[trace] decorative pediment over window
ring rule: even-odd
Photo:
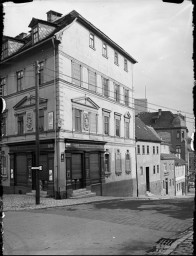
[[[71,99],[72,103],[78,104],[83,106],[92,108],[98,110],[100,107],[92,100],[88,97],[81,97],[79,98]]]
[[[32,96],[27,97],[29,96],[26,96],[16,104],[13,108],[16,110],[17,110],[30,107],[34,107],[36,103],[36,101],[35,96],[34,96],[30,95]],[[41,98],[40,96],[39,101],[39,105],[42,107],[46,106],[48,100],[44,98]]]
[[[124,116],[126,118],[130,119],[131,117],[131,113],[130,115],[129,111],[127,111]]]

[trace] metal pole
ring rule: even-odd
[[[39,75],[38,75],[40,71],[39,70],[39,65],[38,61],[36,61],[35,66],[35,92],[36,110],[36,167],[40,166],[39,165],[39,157],[40,153],[39,142]],[[39,175],[39,171],[38,169],[34,170],[36,171],[36,204],[40,204],[40,186]]]

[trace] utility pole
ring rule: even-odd
[[[39,157],[40,153],[39,140],[39,79],[40,67],[38,61],[36,61],[35,66],[35,92],[36,110],[36,167],[39,167]],[[40,170],[38,169],[35,170],[36,174],[36,204],[40,204],[40,185],[39,174]]]

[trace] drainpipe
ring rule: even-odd
[[[54,71],[54,102],[55,100],[54,109],[54,121],[55,139],[55,158],[54,156],[55,161],[54,166],[56,171],[57,177],[56,187],[57,191],[55,191],[55,199],[59,199],[59,176],[58,159],[58,153],[57,136],[57,101],[56,84],[56,57],[55,44],[54,39],[55,41],[55,36],[52,37],[52,41],[54,52]]]
[[[136,168],[136,178],[137,192],[137,198],[139,196],[138,185],[138,179],[137,166],[137,152],[136,147],[137,137],[135,140],[135,154]]]

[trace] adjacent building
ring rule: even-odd
[[[58,198],[70,197],[72,191],[82,188],[86,188],[97,193],[97,195],[132,196],[136,191],[135,132],[135,122],[132,79],[133,73],[133,66],[137,61],[106,35],[75,11],[71,12],[64,16],[56,11],[48,11],[46,20],[33,18],[29,24],[30,34],[22,33],[15,37],[4,36],[2,54],[0,65],[1,88],[2,94],[6,101],[7,109],[3,114],[2,141],[2,150],[4,159],[3,180],[4,191],[8,193],[25,193],[35,189],[36,176],[35,171],[30,168],[36,165],[35,125],[37,100],[34,88],[39,87],[39,131],[40,153],[39,165],[41,165],[40,178],[43,190],[47,191],[48,195]],[[158,168],[159,163],[157,159],[154,164],[156,169],[155,178],[147,181],[152,191],[159,191]],[[153,157],[158,159],[160,152],[159,141],[150,146],[157,150]],[[153,165],[149,166],[148,173],[155,171]]]
[[[146,125],[141,120],[141,119],[136,116],[135,119],[135,125],[136,147],[136,162],[137,182],[138,186],[137,187],[137,192],[138,196],[144,195],[148,192],[157,195],[161,195],[161,191],[162,187],[161,180],[160,157],[161,138],[160,138],[153,128]]]

